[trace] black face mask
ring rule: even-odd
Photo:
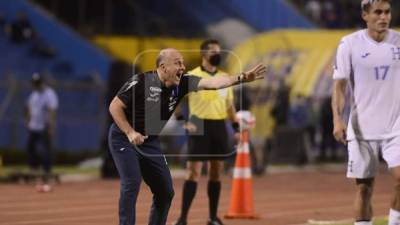
[[[221,55],[219,54],[215,54],[211,56],[210,55],[209,63],[214,66],[219,66],[221,62]]]

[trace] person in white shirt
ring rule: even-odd
[[[28,99],[26,105],[27,126],[29,131],[29,135],[28,139],[27,148],[29,163],[30,168],[34,171],[37,171],[41,166],[46,175],[51,174],[52,167],[51,158],[51,140],[54,135],[56,119],[56,113],[58,106],[58,99],[54,90],[45,84],[40,74],[34,73],[32,77],[32,84],[33,90]],[[45,192],[50,191],[51,187],[47,183],[47,176],[45,176],[44,183],[37,186],[38,191],[43,191]]]
[[[389,29],[391,18],[391,0],[365,0],[361,1],[362,16],[368,28],[343,37],[338,47],[333,77],[334,83],[332,98],[333,121],[334,125],[333,135],[337,141],[348,145],[348,162],[347,177],[355,179],[357,189],[355,200],[355,225],[372,225],[372,207],[371,200],[375,178],[379,167],[379,151],[388,165],[395,182],[394,190],[389,215],[389,225],[400,224],[400,82],[400,33]],[[347,127],[343,120],[343,111],[346,95],[346,87],[350,88],[351,111]]]

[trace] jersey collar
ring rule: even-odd
[[[370,42],[376,45],[380,45],[384,43],[386,43],[386,41],[388,40],[390,33],[391,35],[390,29],[388,29],[388,31],[383,40],[380,42],[375,41],[372,37],[371,38],[368,32],[368,29],[364,29],[364,32],[363,33],[365,38]]]

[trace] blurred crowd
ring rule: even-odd
[[[293,0],[289,0],[298,8],[315,24],[320,27],[333,29],[346,28],[361,28],[365,26],[365,24],[362,20],[360,16],[361,11],[360,0]],[[398,11],[392,10],[392,25],[395,26],[399,24],[400,20],[400,16]],[[398,1],[392,1],[392,9],[399,8],[400,2]]]
[[[33,26],[31,22],[24,11],[19,11],[16,15],[14,20],[9,19],[3,12],[0,12],[0,36],[4,36],[11,42],[15,44],[20,44],[27,43],[31,44],[32,48],[32,52],[33,56],[43,57],[46,58],[50,58],[54,57],[56,53],[54,48],[49,45],[45,40],[38,35]]]
[[[288,147],[291,152],[290,148],[298,148],[298,152],[292,154],[298,154],[294,158],[294,163],[300,164],[314,162],[332,162],[344,160],[344,151],[341,151],[342,146],[335,141],[332,134],[333,128],[333,117],[331,109],[331,96],[322,97],[306,96],[300,94],[293,96],[290,95],[290,87],[283,85],[277,89],[272,100],[272,108],[270,113],[275,124],[273,130],[272,135],[266,139],[263,148],[266,155],[267,161],[275,161],[268,157],[275,157],[270,153],[276,148],[282,149],[287,146],[280,146],[279,138],[287,139],[286,137],[293,137],[297,140],[295,144]]]
[[[32,40],[35,36],[35,31],[29,20],[27,18],[25,13],[21,11],[17,15],[15,20],[13,21],[7,22],[7,21],[4,14],[0,12],[0,27],[1,29],[12,41],[17,43]]]
[[[252,167],[254,175],[259,175],[264,174],[269,164],[287,164],[302,165],[310,163],[339,162],[344,162],[346,158],[346,154],[345,147],[335,141],[332,134],[333,128],[333,117],[331,109],[331,96],[307,96],[300,94],[292,95],[290,87],[283,83],[279,85],[260,88],[247,88],[237,89],[235,94],[236,108],[242,110],[248,110],[252,107],[258,123],[262,121],[264,128],[267,127],[268,132],[263,132],[256,128],[251,134],[250,148],[252,160]],[[257,108],[263,109],[261,114],[256,114]],[[232,163],[227,162],[227,167],[232,166]],[[253,107],[253,106],[262,104],[262,107]]]

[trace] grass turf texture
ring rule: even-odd
[[[348,222],[336,222],[332,221],[328,222],[329,221],[309,221],[307,225],[353,225],[354,223],[350,221]],[[386,217],[384,218],[377,218],[373,219],[373,225],[387,225],[388,222]]]

